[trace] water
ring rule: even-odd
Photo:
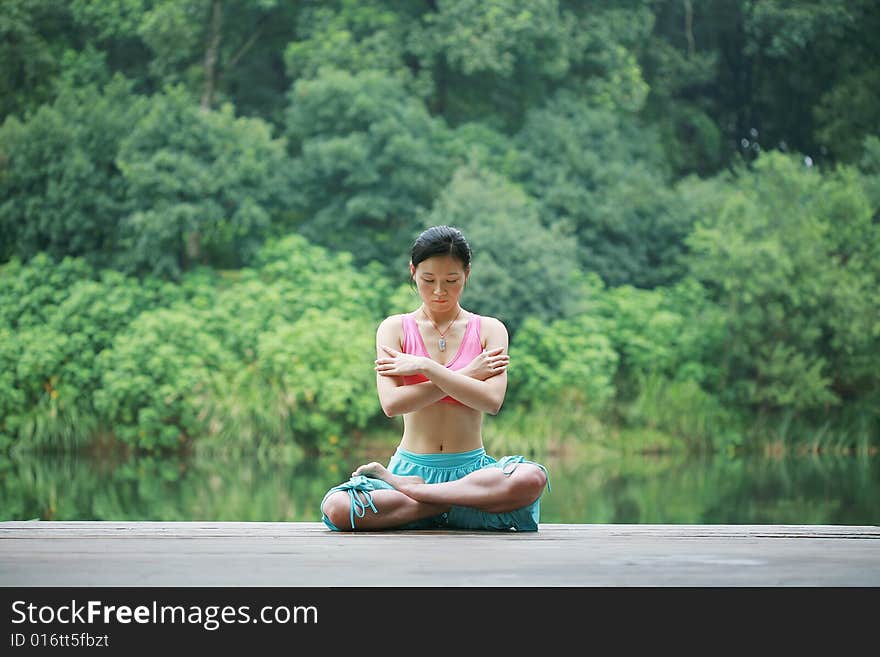
[[[542,499],[542,523],[768,524],[827,524],[880,525],[880,458],[813,455],[781,458],[758,457],[689,459],[674,455],[605,456],[581,461],[549,456],[535,458],[549,467],[551,488]],[[197,456],[108,458],[79,455],[22,455],[0,459],[0,520],[44,519],[48,520],[257,521],[319,521],[319,503],[327,489],[345,478],[359,461],[388,459],[373,453],[343,459],[321,458],[282,463],[268,459]]]

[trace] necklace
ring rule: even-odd
[[[425,316],[431,323],[440,336],[438,343],[439,350],[442,352],[446,350],[446,345],[445,334],[448,332],[460,315],[462,308],[460,307],[457,315],[447,327],[445,331],[440,332],[439,328],[427,314],[422,307],[422,311]]]

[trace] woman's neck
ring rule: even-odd
[[[420,307],[420,312],[431,321],[438,326],[442,327],[456,319],[461,314],[463,310],[459,304],[457,304],[447,311],[437,312],[433,312],[427,308],[426,308],[424,304]]]

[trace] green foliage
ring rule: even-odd
[[[227,0],[210,2],[206,0],[154,0],[153,8],[145,14],[138,33],[154,54],[151,59],[147,56],[157,89],[169,84],[183,83],[194,96],[199,95],[202,107],[213,108],[230,102],[243,114],[272,121],[275,126],[282,125],[286,90],[291,82],[284,72],[283,54],[286,46],[298,34],[301,4],[274,0]]]
[[[246,271],[242,280],[247,280],[251,275],[267,283],[275,282],[282,283],[293,293],[289,300],[290,310],[301,313],[308,308],[335,308],[349,314],[364,313],[369,316],[380,317],[390,291],[389,283],[381,275],[381,270],[372,264],[357,269],[352,255],[346,252],[335,252],[311,243],[300,235],[294,234],[266,242],[257,255],[254,269]]]
[[[205,329],[220,340],[240,358],[249,363],[254,358],[260,334],[297,321],[310,309],[333,309],[352,317],[372,318],[377,324],[384,312],[391,288],[375,268],[369,267],[362,271],[355,269],[350,254],[329,252],[325,249],[311,244],[300,235],[291,235],[267,242],[255,256],[255,268],[237,271],[233,280],[221,283],[210,278],[202,283],[191,275],[184,279],[184,285],[190,285],[199,291],[199,307],[204,310]],[[367,332],[372,336],[376,329]]]
[[[632,377],[648,373],[674,373],[680,364],[678,342],[691,319],[672,310],[663,290],[647,291],[624,285],[607,291],[599,301],[604,307],[601,313],[608,321],[608,330],[615,349],[621,356],[621,368],[623,375]]]
[[[409,14],[418,10],[413,3],[403,2],[390,3],[385,0],[339,0],[334,2],[305,2],[298,16],[296,36],[285,48],[284,59],[288,75],[295,80],[319,77],[321,68],[329,67],[354,73],[369,70],[376,70],[408,77],[409,70],[405,66],[409,36],[418,26],[416,17]]]
[[[772,153],[756,160],[754,171],[740,171],[727,190],[705,206],[704,217],[690,238],[693,271],[725,310],[727,324],[719,394],[743,404],[750,404],[767,411],[784,407],[797,411],[818,411],[841,402],[841,395],[876,397],[877,383],[862,375],[878,365],[876,309],[878,281],[877,252],[880,236],[857,178],[845,170],[826,179],[794,158]]]
[[[186,276],[182,283],[188,295],[187,306],[198,313],[201,331],[219,342],[230,355],[230,365],[207,380],[189,402],[201,419],[201,434],[207,441],[225,445],[249,444],[255,448],[293,443],[313,451],[339,449],[349,444],[352,431],[365,428],[367,421],[379,412],[372,367],[357,366],[371,363],[374,357],[373,336],[391,289],[371,266],[362,272],[353,268],[350,255],[329,253],[296,234],[267,243],[256,256],[257,268],[238,271],[226,281],[201,270]]]
[[[350,430],[363,428],[378,411],[371,363],[374,356],[373,337],[382,299],[389,289],[370,280],[376,274],[353,269],[350,256],[329,254],[295,235],[268,243],[257,255],[258,269],[242,271],[228,283],[202,270],[189,275],[182,281],[187,301],[143,316],[102,355],[102,384],[95,404],[123,439],[144,448],[172,447],[189,438],[215,439],[224,444],[278,445],[290,440],[313,451],[347,445]]]
[[[365,428],[367,421],[381,411],[375,397],[375,378],[372,368],[375,329],[385,310],[392,289],[372,266],[360,272],[353,267],[349,254],[333,254],[311,244],[297,234],[267,243],[256,258],[257,268],[240,271],[233,281],[220,284],[184,279],[199,299],[203,330],[218,339],[234,356],[236,365],[203,390],[195,402],[206,419],[208,434],[226,443],[276,444],[291,441],[312,451],[339,449],[349,444],[352,431]]]
[[[671,288],[660,288],[653,290],[641,290],[627,286],[608,289],[592,296],[591,313],[603,319],[606,332],[620,358],[616,381],[618,401],[626,401],[637,395],[644,379],[658,375],[676,381],[691,381],[714,388],[719,378],[718,355],[725,330],[725,316],[696,280],[688,278]]]
[[[642,8],[607,7],[604,3],[566,3],[555,0],[502,2],[437,2],[435,11],[425,14],[420,42],[427,45],[418,54],[422,66],[433,65],[435,87],[430,104],[453,125],[475,121],[484,122],[510,134],[519,129],[527,112],[562,88],[576,89],[595,103],[636,109],[641,106],[647,90],[632,48],[650,26],[651,14]]]
[[[862,184],[870,206],[876,214],[880,209],[880,138],[876,135],[869,135],[863,141],[863,154],[859,163],[859,167],[863,174]]]
[[[208,24],[209,10],[208,3],[203,0],[186,0],[182,1],[158,0],[143,12],[135,28],[138,35],[153,54],[150,60],[150,74],[166,83],[182,82],[192,75],[189,70],[203,51]]]
[[[288,423],[291,430],[313,451],[321,447],[328,449],[338,446],[344,433],[354,428],[363,429],[370,418],[376,414],[375,375],[370,365],[375,357],[375,322],[364,316],[353,318],[335,310],[324,312],[309,308],[296,323],[281,325],[260,335],[256,353],[255,368],[269,402]]]
[[[427,207],[451,173],[449,159],[443,155],[447,134],[443,124],[430,116],[420,101],[409,95],[400,81],[382,72],[368,71],[355,74],[327,69],[316,79],[298,81],[292,89],[287,117],[287,133],[296,156],[299,207],[303,217],[300,230],[314,242],[353,254],[358,265],[375,260],[397,270],[417,231],[416,216],[419,210]]]
[[[145,0],[72,0],[68,3],[72,17],[80,28],[89,29],[100,40],[106,40],[128,36],[135,33],[142,21],[144,12],[151,10],[151,4],[160,6],[164,3]]]
[[[46,447],[50,446],[63,448],[84,443],[95,434],[98,426],[94,412],[90,412],[90,400],[82,395],[82,387],[88,385],[93,374],[88,358],[81,357],[82,349],[89,347],[87,337],[81,334],[66,335],[53,327],[41,326],[21,330],[10,339],[11,354],[7,354],[15,364],[9,363],[13,378],[6,383],[12,388],[6,394],[8,414],[4,420],[3,432],[17,439],[19,445]]]
[[[612,423],[646,430],[661,436],[670,436],[673,444],[664,446],[692,451],[732,449],[741,443],[743,435],[738,416],[725,407],[716,392],[720,375],[719,363],[727,317],[698,282],[687,277],[674,287],[642,290],[627,286],[606,289],[592,294],[590,313],[600,325],[618,359],[613,382],[614,402],[605,415]]]
[[[45,254],[39,254],[24,265],[18,257],[14,257],[0,268],[0,326],[6,326],[13,330],[43,325],[48,322],[50,313],[67,297],[70,287],[82,281],[92,279],[94,275],[91,267],[82,259],[66,258],[56,264]]]
[[[644,63],[644,76],[650,83],[650,92],[646,100],[644,115],[652,125],[657,126],[666,158],[672,171],[678,176],[694,172],[700,175],[711,175],[718,171],[725,157],[726,145],[723,141],[723,129],[711,114],[711,108],[703,98],[694,98],[695,91],[712,84],[719,68],[719,51],[707,49],[696,50],[696,43],[683,48],[670,40],[670,36],[678,34],[676,28],[685,21],[670,26],[671,18],[661,11],[653,34],[647,39],[640,58]],[[680,3],[673,9],[680,10]]]
[[[18,424],[14,418],[26,412],[28,405],[25,391],[17,385],[16,363],[19,355],[19,345],[14,332],[5,325],[0,324],[0,419],[0,449],[7,449],[13,443],[13,435],[17,432]]]
[[[124,219],[119,266],[131,271],[152,273],[175,278],[195,264],[234,267],[247,263],[267,236],[280,233],[285,224],[293,181],[283,141],[273,139],[269,126],[259,119],[235,118],[229,105],[218,111],[202,111],[194,105],[180,88],[152,98],[150,110],[120,146],[119,165],[124,175],[134,211]]]
[[[41,254],[25,266],[15,259],[0,269],[0,361],[0,436],[21,445],[74,445],[103,432],[138,450],[177,449],[198,442],[226,447],[248,445],[255,449],[293,444],[314,451],[336,451],[350,445],[353,435],[381,412],[375,396],[373,335],[392,292],[373,266],[356,271],[348,254],[331,254],[296,235],[269,242],[255,258],[260,267],[221,275],[205,267],[186,274],[179,285],[150,278],[139,281],[111,270],[93,271],[82,260],[66,259],[57,265]]]
[[[0,121],[10,116],[24,116],[43,104],[52,100],[59,61],[63,52],[76,37],[69,29],[66,7],[52,0],[6,0],[0,4]]]
[[[506,324],[512,336],[527,316],[535,316],[547,321],[577,314],[584,307],[585,291],[577,264],[577,253],[575,241],[557,229],[546,229],[540,220],[538,204],[521,189],[509,181],[472,163],[459,169],[424,221],[425,226],[443,224],[452,225],[461,229],[469,241],[473,252],[472,273],[466,293],[466,302],[477,313],[496,317]]]
[[[880,146],[876,134],[879,11],[872,0],[765,2],[716,0],[439,2],[224,0],[4,0],[0,13],[0,445],[71,445],[119,427],[129,445],[152,449],[192,440],[211,447],[345,449],[377,414],[372,387],[342,367],[383,316],[417,306],[418,298],[405,283],[408,248],[424,225],[445,223],[461,226],[475,247],[474,271],[464,303],[506,322],[515,348],[529,320],[549,331],[544,345],[533,326],[524,336],[559,369],[555,348],[586,349],[591,356],[573,380],[598,372],[587,396],[524,357],[522,375],[540,394],[574,409],[568,421],[547,422],[563,433],[590,413],[658,435],[724,448],[739,444],[741,421],[757,435],[795,437],[804,427],[822,426],[823,440],[843,444],[847,426],[875,435],[878,414]],[[305,371],[324,362],[288,341],[310,343],[306,316],[316,332],[344,354],[312,381]],[[183,332],[190,348],[163,332],[162,321]],[[606,345],[580,344],[575,326]],[[512,400],[525,393],[512,376]],[[284,363],[301,363],[289,378]]]
[[[603,323],[587,314],[572,318],[547,322],[534,317],[526,318],[510,348],[509,384],[506,405],[521,406],[534,410],[559,402],[578,405],[596,412],[601,412],[614,393],[613,379],[618,362],[618,356],[604,331]]]
[[[661,126],[667,155],[679,174],[712,175],[735,163],[741,157],[750,161],[766,150],[776,149],[810,154],[816,162],[856,162],[858,145],[870,125],[870,116],[876,113],[878,97],[869,82],[875,77],[879,56],[870,36],[880,30],[880,14],[872,0],[810,0],[795,2],[755,2],[751,0],[703,0],[699,2],[662,0],[650,4],[656,20],[651,37],[635,48],[652,91],[647,104],[651,122]]]
[[[93,265],[106,267],[119,251],[118,228],[120,216],[129,208],[125,182],[117,165],[120,143],[145,112],[145,101],[133,95],[128,82],[118,76],[102,90],[92,86],[62,92],[54,104],[43,106],[24,122],[10,117],[0,128],[0,236],[0,260],[7,260],[14,254],[26,260],[43,251],[58,259],[66,255],[85,257]]]
[[[717,396],[706,390],[694,379],[672,380],[658,373],[644,374],[638,372],[638,395],[629,403],[622,407],[622,413],[625,421],[628,425],[642,429],[657,430],[672,436],[689,452],[712,451],[732,453],[744,442],[745,433],[739,418],[729,409],[724,407]]]
[[[515,142],[502,132],[481,121],[474,121],[461,124],[454,128],[449,143],[450,157],[460,166],[477,166],[497,175],[511,179],[515,174],[521,153],[517,150]]]
[[[518,159],[515,179],[522,183],[527,192],[539,200],[545,209],[545,223],[558,223],[577,238],[581,269],[597,272],[608,285],[630,284],[645,288],[673,282],[683,273],[678,260],[683,250],[683,237],[689,227],[677,211],[674,198],[666,186],[660,147],[647,128],[639,124],[636,118],[623,112],[592,107],[579,96],[566,92],[557,95],[543,107],[531,111],[517,141],[522,156]]]
[[[510,133],[518,131],[525,114],[561,89],[574,90],[594,106],[640,112],[659,129],[671,171],[709,175],[735,160],[739,152],[750,158],[767,149],[785,148],[852,163],[878,101],[873,83],[879,55],[871,45],[880,23],[874,0],[844,0],[756,3],[751,0],[729,0],[628,2],[540,0],[405,2],[339,0],[298,2],[226,0],[73,0],[65,4],[46,0],[6,0],[0,9],[1,116],[22,116],[54,101],[60,88],[74,82],[100,82],[110,73],[123,73],[144,94],[179,83],[209,108],[231,102],[240,113],[284,124],[285,91],[296,81],[317,78],[324,66],[353,73],[378,69],[396,78],[451,125],[478,120]]]
[[[649,7],[639,2],[624,6],[599,0],[589,7],[576,2],[571,6],[578,15],[577,37],[573,52],[576,64],[572,71],[577,74],[567,82],[566,88],[573,90],[586,99],[591,106],[611,110],[621,110],[625,112],[639,112],[644,106],[650,87],[645,78],[642,65],[638,59],[638,52],[648,40],[655,19]]]
[[[179,306],[144,312],[131,322],[127,329],[116,337],[112,346],[99,354],[96,363],[101,382],[94,394],[94,404],[103,421],[112,426],[117,437],[132,446],[149,450],[161,448],[181,448],[192,438],[206,429],[195,411],[194,396],[216,376],[230,366],[230,355],[217,340],[202,330],[200,318],[188,308]]]
[[[530,61],[541,73],[558,79],[567,72],[570,60],[578,43],[575,18],[571,13],[560,11],[558,0],[542,0],[529,2],[522,0],[510,2],[470,0],[438,1],[436,13],[428,14],[425,18],[431,38],[450,66],[466,75],[485,73],[504,78],[513,76],[518,66],[527,65]]]
[[[24,265],[14,259],[0,270],[0,328],[9,332],[0,357],[5,375],[0,386],[2,414],[0,433],[13,437],[22,445],[70,445],[90,439],[99,428],[98,413],[92,402],[92,394],[101,383],[96,361],[97,354],[109,347],[116,336],[141,312],[173,298],[174,290],[152,279],[142,284],[113,271],[94,272],[83,260],[67,258],[57,265],[42,253]]]
[[[816,138],[818,143],[838,160],[844,162],[857,163],[862,153],[862,144],[865,135],[877,130],[876,121],[877,108],[880,104],[880,72],[876,67],[847,76],[824,94],[814,112],[817,125]]]
[[[92,271],[83,261],[68,258],[56,266],[44,254],[25,266],[15,257],[0,269],[0,380],[0,436],[4,441],[15,440],[29,443],[44,444],[63,434],[72,442],[89,435],[95,424],[86,421],[77,422],[85,409],[77,409],[77,402],[85,406],[76,385],[87,367],[80,350],[87,338],[80,334],[69,335],[65,329],[66,316],[58,311],[69,289],[92,277]]]

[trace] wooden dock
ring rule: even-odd
[[[0,587],[119,586],[271,586],[294,587],[510,586],[567,587],[779,587],[783,586],[880,587],[880,527],[813,525],[678,525],[544,524],[538,533],[441,531],[333,533],[317,522],[112,522],[0,521]]]

